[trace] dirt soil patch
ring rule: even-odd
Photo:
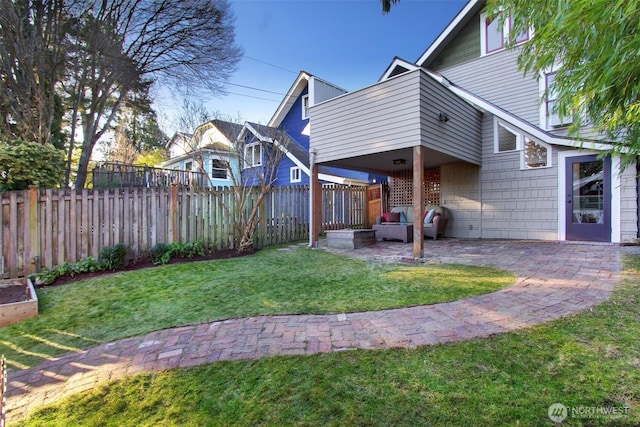
[[[28,301],[30,298],[30,293],[28,287],[23,283],[17,282],[14,284],[0,285],[0,305],[5,304],[15,303],[24,301]]]
[[[154,264],[150,257],[146,256],[138,259],[130,260],[125,268],[121,270],[111,271],[109,270],[90,273],[84,273],[73,276],[66,276],[60,277],[50,284],[46,285],[37,285],[38,288],[57,286],[90,278],[99,277],[124,271],[128,271],[152,267],[157,267],[158,265]],[[167,264],[176,264],[192,262],[216,260],[226,259],[251,255],[257,252],[258,249],[247,251],[240,253],[233,249],[229,250],[220,250],[211,252],[203,256],[199,256],[191,258],[172,258]]]

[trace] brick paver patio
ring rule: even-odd
[[[82,351],[68,353],[29,369],[9,372],[7,420],[17,419],[37,407],[92,388],[98,384],[141,372],[191,366],[225,360],[252,359],[276,355],[310,354],[355,349],[377,349],[426,345],[483,337],[545,322],[585,309],[606,299],[620,279],[622,253],[639,249],[608,245],[566,244],[553,242],[489,241],[445,239],[425,242],[425,262],[439,262],[494,266],[515,272],[516,282],[508,288],[492,293],[442,304],[370,312],[317,315],[264,316],[212,322],[169,329],[104,344]],[[379,262],[412,261],[412,244],[386,242],[354,251],[334,251],[342,254]],[[300,244],[288,250],[300,250]]]

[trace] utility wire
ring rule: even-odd
[[[272,67],[288,72],[295,74],[299,74],[299,72],[290,70],[291,69],[284,68],[277,65],[272,64],[265,61],[261,60],[245,55],[243,57]]]

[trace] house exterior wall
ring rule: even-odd
[[[458,65],[480,57],[480,20],[479,19],[471,19],[461,30],[442,53],[435,58],[433,62],[428,66],[431,70],[437,71]]]
[[[428,148],[471,162],[480,163],[480,151],[477,145],[480,126],[480,113],[464,101],[445,96],[446,89],[421,70],[415,70],[398,76],[363,89],[330,100],[311,108],[311,120],[312,126],[311,149],[317,152],[316,161],[320,163],[335,160],[424,145]],[[452,119],[447,123],[438,122],[439,111],[447,112]]]
[[[309,145],[309,136],[303,135],[302,132],[305,127],[309,122],[309,118],[302,120],[302,97],[308,94],[308,85],[298,97],[293,104],[283,120],[282,121],[280,126],[294,139],[308,151]]]
[[[337,87],[333,85],[314,77],[312,77],[309,82],[308,88],[310,93],[310,97],[311,105],[314,105],[343,94],[346,93],[344,90]]]
[[[629,165],[621,175],[620,182],[620,229],[622,242],[635,240],[638,236],[638,206],[637,173],[637,169],[635,165]]]
[[[441,205],[447,208],[449,217],[447,225],[446,236],[457,238],[481,238],[481,204],[480,181],[480,166],[462,162],[440,165],[441,187]]]
[[[558,240],[558,188],[557,147],[552,147],[552,167],[520,170],[520,151],[500,153],[494,153],[494,132],[493,115],[487,114],[484,119],[483,142],[483,164],[480,176],[480,187],[482,203],[482,238],[532,239],[547,240]]]
[[[443,153],[449,154],[459,159],[477,164],[481,164],[481,147],[479,143],[481,132],[481,113],[469,104],[450,94],[446,88],[423,73],[420,73],[420,113],[421,143],[425,146]],[[445,123],[440,122],[438,118],[440,113],[446,113],[450,120]]]
[[[276,186],[299,185],[309,185],[309,178],[307,174],[301,168],[300,173],[301,182],[290,182],[290,169],[293,167],[298,167],[290,158],[285,156],[278,167],[276,180],[274,184]]]
[[[537,76],[529,75],[525,77],[518,67],[517,60],[519,49],[500,51],[459,64],[449,67],[435,70],[453,83],[529,122],[536,125],[540,124],[540,94]],[[478,47],[480,42],[478,36]]]

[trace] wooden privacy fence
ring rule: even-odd
[[[102,248],[120,243],[129,245],[135,257],[158,243],[205,241],[214,249],[234,249],[234,209],[233,187],[199,188],[173,187],[91,189],[77,190],[65,189],[43,190],[33,187],[28,190],[1,193],[1,217],[0,238],[2,242],[1,271],[3,279],[20,277],[67,262],[75,262],[89,256],[98,257]],[[260,222],[254,240],[256,246],[262,247],[309,238],[309,186],[275,187],[266,197],[259,209]],[[366,224],[366,187],[327,186],[323,188],[323,224],[326,229],[345,228],[364,228]]]

